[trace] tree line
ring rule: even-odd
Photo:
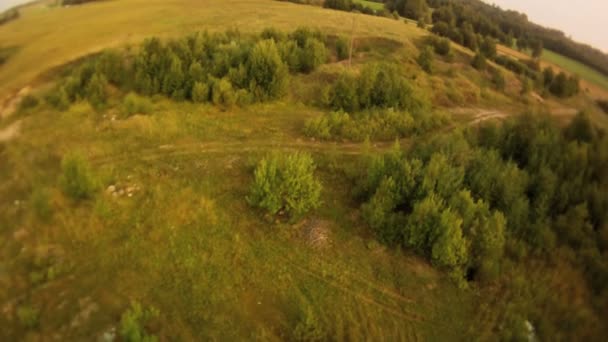
[[[259,36],[242,35],[236,31],[215,34],[199,33],[164,42],[157,38],[151,38],[144,41],[135,53],[123,51],[107,51],[75,68],[47,97],[48,102],[57,108],[64,109],[74,101],[87,100],[96,108],[104,108],[108,98],[108,87],[112,86],[127,92],[133,91],[146,96],[160,94],[178,101],[185,100],[202,103],[207,102],[226,107],[276,99],[285,94],[290,72],[309,73],[328,60],[330,54],[327,39],[320,31],[301,28],[289,34],[266,28]],[[335,44],[342,49],[341,44]]]

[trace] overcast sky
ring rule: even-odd
[[[562,30],[568,35],[579,41],[593,45],[608,53],[608,21],[606,17],[608,13],[608,0],[492,0],[483,0],[489,3],[494,3],[505,9],[512,9],[526,13],[531,20],[542,25]],[[0,11],[4,10],[18,4],[27,2],[27,0],[0,0]]]
[[[592,45],[608,53],[608,21],[606,16],[608,13],[608,0],[491,0],[483,0],[489,3],[494,3],[505,9],[512,9],[527,14],[530,20],[544,26],[559,29],[575,40]]]

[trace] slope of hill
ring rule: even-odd
[[[0,162],[0,340],[139,340],[362,340],[423,341],[516,339],[533,335],[549,339],[601,339],[607,329],[602,323],[607,246],[605,189],[606,135],[592,123],[602,115],[584,92],[563,100],[548,94],[543,99],[518,76],[489,61],[485,69],[472,67],[473,53],[462,47],[428,39],[429,32],[402,21],[270,0],[121,0],[58,8],[43,2],[23,8],[21,18],[0,27],[0,47],[14,48],[0,70]],[[300,202],[305,195],[318,196],[305,205]],[[355,43],[350,62],[349,43]]]

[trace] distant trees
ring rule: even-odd
[[[273,154],[262,159],[258,164],[254,172],[254,180],[250,190],[250,194],[247,199],[251,205],[264,209],[272,215],[281,214],[286,214],[292,217],[297,217],[319,206],[320,200],[321,185],[314,175],[315,166],[312,158],[308,153],[297,152],[292,154]]]
[[[474,68],[478,70],[483,71],[486,69],[487,65],[486,57],[481,53],[476,53],[471,63],[471,64]]]
[[[128,92],[133,91],[146,96],[161,94],[177,101],[188,100],[199,103],[208,102],[228,108],[234,105],[246,105],[255,101],[267,101],[279,98],[285,93],[289,77],[289,71],[310,73],[327,61],[328,54],[324,36],[318,31],[301,28],[288,35],[274,30],[265,30],[262,35],[269,39],[257,40],[253,37],[245,37],[236,32],[216,34],[199,33],[182,38],[163,42],[157,38],[146,39],[134,55],[116,51],[108,51],[78,66],[48,97],[48,102],[57,108],[64,109],[73,101],[88,100],[95,109],[104,109],[110,87],[116,87]]]
[[[430,11],[428,6],[425,0],[390,0],[386,2],[388,10],[397,12],[404,17],[416,20],[422,19],[425,20],[429,15]]]

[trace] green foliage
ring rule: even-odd
[[[35,96],[30,94],[26,95],[21,101],[19,105],[19,110],[26,110],[31,109],[37,107],[39,103],[39,99]]]
[[[293,336],[295,341],[304,341],[308,342],[317,341],[321,341],[326,340],[327,336],[327,332],[325,327],[322,324],[319,319],[310,306],[307,306],[307,310],[303,313],[293,331]]]
[[[478,70],[483,71],[486,69],[487,65],[486,59],[484,55],[480,53],[476,53],[471,63],[471,64],[474,68]]]
[[[430,74],[434,73],[433,72],[433,65],[434,55],[433,51],[429,46],[425,46],[421,51],[417,59],[417,62],[422,69],[426,72]]]
[[[254,181],[251,187],[248,200],[251,205],[264,209],[274,216],[283,212],[292,217],[298,217],[320,205],[321,184],[314,176],[315,165],[311,156],[307,153],[297,152],[289,155],[279,154],[273,154],[261,160],[256,167],[254,174]]]
[[[30,202],[35,213],[38,218],[44,222],[48,222],[51,218],[53,214],[53,210],[51,205],[48,191],[38,188],[33,191],[30,197]]]
[[[236,104],[236,94],[230,81],[226,77],[221,79],[215,79],[213,83],[213,87],[211,93],[211,99],[213,104],[227,108],[229,108]]]
[[[554,95],[563,98],[571,97],[579,93],[580,89],[580,82],[577,75],[576,77],[575,75],[567,76],[564,72],[560,72],[552,81],[548,86],[548,90]]]
[[[487,58],[492,60],[497,56],[496,42],[493,38],[488,36],[484,38],[480,46],[480,53],[484,55]]]
[[[74,153],[65,155],[62,161],[62,174],[60,180],[61,186],[65,194],[75,200],[87,199],[93,196],[93,194],[97,187],[97,182],[91,171],[87,161],[80,154]]]
[[[350,49],[348,40],[344,37],[338,37],[336,41],[336,55],[338,60],[341,61],[346,59],[349,58],[349,51]]]
[[[48,104],[57,109],[63,111],[68,109],[70,105],[70,100],[64,86],[62,86],[52,91],[46,95],[45,99]]]
[[[496,89],[500,91],[504,91],[506,85],[506,81],[504,75],[504,73],[499,69],[494,69],[492,72],[492,80],[491,78],[492,83]]]
[[[33,307],[29,305],[23,305],[18,307],[16,313],[20,323],[22,326],[28,329],[33,329],[38,327],[39,323],[39,319],[40,313],[39,309]]]
[[[305,41],[304,47],[303,45],[300,64],[301,72],[308,73],[314,70],[319,66],[327,62],[327,50],[325,46],[322,42],[314,38],[310,38]]]
[[[248,64],[248,71],[250,82],[249,89],[255,97],[262,100],[279,98],[286,91],[287,81],[287,68],[281,59],[274,40],[265,40],[257,43],[253,49]]]
[[[209,87],[206,83],[200,82],[196,81],[198,82],[195,82],[193,87],[191,97],[193,102],[200,103],[206,102],[209,101],[210,95],[210,91]]]
[[[152,102],[147,97],[143,97],[136,94],[136,93],[131,92],[125,96],[123,100],[123,112],[125,116],[130,116],[136,114],[148,114],[152,112],[153,106]]]
[[[360,109],[383,108],[391,108],[405,110],[412,112],[417,112],[425,107],[425,103],[415,96],[412,88],[407,80],[401,75],[399,70],[395,65],[385,64],[371,64],[365,66],[358,77],[347,72],[341,74],[333,86],[330,103],[333,110],[343,110],[351,113]]]
[[[122,314],[120,324],[119,333],[122,339],[127,342],[153,342],[158,341],[157,337],[147,332],[145,328],[145,324],[152,319],[156,318],[159,314],[158,310],[151,308],[143,308],[139,302],[132,302],[130,307]]]
[[[430,40],[430,44],[433,46],[434,52],[442,56],[447,56],[450,54],[451,50],[451,44],[449,39],[433,36],[431,36]]]

